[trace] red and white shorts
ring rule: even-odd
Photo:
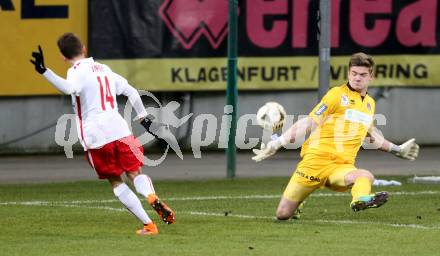
[[[133,172],[138,171],[143,164],[144,153],[143,148],[137,140],[131,135],[109,143],[100,148],[94,149],[88,149],[86,152],[86,158],[91,166],[94,168],[100,179],[106,179],[112,177],[118,177],[125,172]]]

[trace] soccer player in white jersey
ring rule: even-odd
[[[137,231],[137,235],[154,235],[159,233],[157,227],[149,217],[143,207],[139,199],[135,194],[123,181],[121,177],[123,173],[132,181],[137,192],[147,198],[148,202],[156,211],[164,222],[168,224],[174,223],[174,212],[163,202],[156,195],[150,178],[141,171],[143,155],[143,148],[132,134],[126,122],[118,111],[116,96],[121,94],[127,96],[137,114],[137,118],[149,133],[157,137],[150,129],[152,122],[148,117],[139,94],[136,89],[129,85],[126,79],[115,73],[106,65],[96,62],[91,57],[86,59],[86,51],[85,47],[77,36],[71,33],[65,33],[58,40],[58,47],[65,60],[71,64],[65,80],[44,66],[43,52],[39,45],[39,52],[33,52],[31,61],[35,66],[36,71],[41,74],[62,93],[71,95],[74,109],[77,116],[79,139],[85,150],[87,160],[97,173],[100,179],[107,179],[110,183],[116,196],[128,210],[138,218],[145,226]]]

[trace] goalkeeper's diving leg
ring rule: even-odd
[[[297,219],[299,216],[299,212],[303,205],[304,201],[317,187],[311,187],[305,186],[293,180],[293,175],[286,188],[280,201],[276,212],[276,216],[278,220],[287,220],[291,218]]]
[[[356,212],[362,210],[373,208],[377,208],[381,206],[387,202],[388,198],[388,192],[383,192],[371,193],[371,189],[374,178],[373,174],[370,171],[362,169],[357,169],[350,171],[346,172],[342,171],[341,172],[337,172],[329,176],[328,181],[328,188],[338,191],[342,191],[338,189],[342,187],[351,188],[352,200],[350,204],[351,209]]]

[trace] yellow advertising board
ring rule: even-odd
[[[201,90],[224,90],[226,86],[226,58],[179,58],[174,59],[146,59],[124,60],[106,60],[102,62],[108,65],[116,72],[127,78],[130,83],[137,88],[141,89],[165,91],[170,90],[178,91]],[[297,56],[293,57],[241,57],[238,61],[238,89],[259,90],[290,89],[318,88],[318,57],[309,56],[305,57]],[[440,64],[440,56],[436,55],[379,55],[374,57],[376,64],[375,71],[375,79],[371,86],[437,86],[440,82],[440,73],[435,70]],[[349,56],[337,56],[331,58],[331,85],[338,85],[345,82],[347,78]]]
[[[0,41],[1,45],[0,70],[0,95],[5,96],[34,95],[45,95],[58,93],[42,76],[35,72],[34,67],[30,62],[31,56],[31,52],[37,50],[38,45],[42,46],[44,52],[45,64],[59,74],[65,76],[68,64],[64,62],[57,48],[56,42],[59,36],[66,32],[73,32],[82,38],[85,44],[87,41],[87,33],[88,29],[87,18],[87,0],[38,0],[34,1],[6,0],[1,2],[0,11]]]

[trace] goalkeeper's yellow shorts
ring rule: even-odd
[[[292,201],[299,202],[303,201],[307,196],[315,190],[322,187],[327,187],[335,191],[343,192],[349,188],[345,184],[345,180],[344,178],[348,173],[357,169],[353,164],[335,160],[330,157],[325,157],[313,155],[306,155],[298,165],[296,170],[293,174],[283,194],[283,197]]]

